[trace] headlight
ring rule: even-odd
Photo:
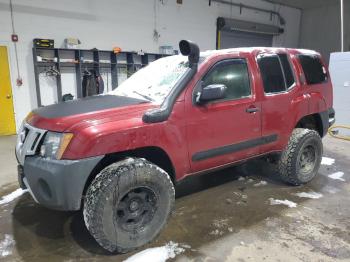
[[[40,149],[40,156],[45,157],[53,159],[61,159],[63,154],[67,147],[73,136],[73,134],[71,133],[65,133],[47,132],[43,143]]]

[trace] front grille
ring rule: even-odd
[[[19,162],[22,166],[24,163],[25,157],[29,155],[33,155],[36,154],[39,144],[42,138],[46,132],[46,130],[41,129],[31,126],[25,122],[24,122],[21,127],[17,138],[16,151],[16,155]]]

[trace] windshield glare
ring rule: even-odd
[[[158,104],[162,103],[171,90],[188,68],[188,57],[179,55],[171,56],[162,58],[150,63],[149,65],[139,70],[121,84],[114,90],[110,94],[114,95],[131,97],[140,99],[144,99]]]

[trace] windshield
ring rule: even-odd
[[[178,81],[188,68],[188,57],[179,55],[171,56],[162,58],[150,63],[149,65],[139,70],[121,84],[114,90],[110,94],[114,95],[131,97],[135,98],[144,99],[159,104],[161,104]]]

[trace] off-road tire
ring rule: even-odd
[[[102,247],[110,252],[125,253],[135,249],[149,242],[157,236],[165,225],[173,208],[175,199],[175,192],[173,184],[168,174],[159,167],[144,159],[133,158],[129,158],[110,165],[103,169],[92,182],[87,191],[84,202],[83,214],[85,223],[87,228],[91,234]],[[122,201],[127,197],[136,188],[144,188],[151,191],[154,195],[156,200],[152,202],[156,208],[152,212],[153,215],[150,221],[139,229],[131,229],[129,232],[119,225],[119,213],[117,213],[117,209]]]
[[[314,130],[299,128],[294,129],[290,138],[286,149],[282,153],[277,165],[278,172],[281,179],[286,182],[293,185],[299,185],[304,184],[312,180],[316,176],[319,169],[322,157],[323,152],[323,148],[322,141],[318,133]],[[315,160],[314,165],[309,172],[301,172],[300,163],[300,155],[306,147],[310,147],[314,148],[315,152]]]

